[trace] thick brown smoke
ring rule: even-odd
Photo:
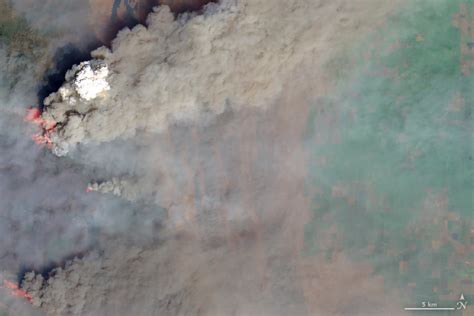
[[[121,197],[138,206],[133,214],[122,218],[101,210],[94,211],[94,221],[108,233],[100,237],[96,250],[55,270],[46,278],[36,273],[26,274],[23,286],[34,298],[34,303],[52,315],[74,314],[81,315],[356,315],[379,314],[398,314],[383,292],[383,280],[373,276],[370,267],[350,261],[342,255],[327,259],[306,256],[303,249],[305,224],[310,218],[310,189],[305,182],[308,167],[305,132],[309,107],[318,106],[318,98],[331,90],[331,83],[324,71],[324,64],[342,48],[342,43],[348,38],[357,39],[383,20],[395,3],[383,0],[374,6],[372,1],[286,1],[240,0],[210,4],[203,13],[175,17],[166,6],[159,8],[147,18],[147,25],[121,31],[110,49],[102,48],[93,52],[94,62],[82,65],[70,72],[62,88],[47,99],[43,117],[58,124],[52,137],[55,152],[109,172],[110,178],[98,179],[89,186],[90,190]],[[320,122],[335,133],[331,117]],[[320,243],[337,247],[337,242],[329,239]],[[91,81],[95,90],[85,89]]]
[[[322,106],[319,98],[331,92],[333,83],[324,65],[343,49],[348,39],[356,41],[382,22],[399,1],[343,0],[266,0],[164,1],[129,1],[138,7],[136,19],[147,24],[123,29],[110,44],[92,52],[93,60],[72,67],[60,89],[46,98],[42,119],[57,124],[42,135],[51,137],[53,152],[35,147],[26,134],[39,132],[21,120],[26,107],[35,103],[37,79],[29,75],[37,70],[29,62],[27,74],[20,74],[12,92],[0,95],[2,102],[0,125],[6,131],[0,141],[0,170],[2,177],[0,206],[5,220],[0,223],[0,232],[9,238],[2,239],[1,267],[22,274],[22,287],[32,298],[33,305],[48,315],[338,315],[398,314],[397,298],[384,296],[384,283],[367,265],[348,260],[342,253],[331,258],[311,257],[304,252],[304,226],[310,218],[312,189],[305,180],[309,171],[307,121],[309,109]],[[117,28],[127,24],[124,6],[119,7],[117,25],[108,20],[111,1],[14,0],[15,7],[37,29],[56,26],[64,31],[50,41],[44,60],[49,60],[57,47],[70,42],[83,50],[96,41],[108,43]],[[338,132],[333,117],[321,117],[321,135],[330,139]],[[7,70],[20,63],[17,57],[0,55],[0,67]],[[337,248],[339,242],[328,237],[320,245]],[[156,9],[145,17],[154,4],[170,4]],[[23,264],[22,272],[11,267]]]

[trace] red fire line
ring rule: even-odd
[[[56,122],[46,120],[41,117],[41,113],[40,109],[36,108],[31,108],[27,110],[27,114],[24,116],[25,121],[29,121],[38,126],[42,129],[42,132],[33,135],[32,138],[38,145],[45,145],[48,147],[52,147],[51,135],[54,131],[56,126]]]
[[[0,286],[0,288],[10,289],[9,290],[11,296],[17,297],[24,298],[31,302],[33,298],[31,295],[24,290],[20,289],[16,284],[6,279],[3,279],[3,285]]]

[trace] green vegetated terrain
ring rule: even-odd
[[[15,13],[12,8],[9,0],[0,0],[0,43],[6,46],[10,52],[32,57],[37,49],[45,45],[45,39],[37,31],[32,29],[23,17]]]
[[[344,252],[356,260],[370,260],[375,274],[383,275],[387,287],[398,289],[414,306],[425,300],[433,300],[442,305],[452,306],[462,291],[468,300],[473,301],[474,288],[473,163],[473,147],[474,69],[463,63],[471,59],[474,49],[461,49],[474,40],[462,32],[461,23],[473,25],[474,5],[472,0],[418,0],[409,2],[361,45],[334,59],[327,67],[333,72],[338,83],[333,95],[316,102],[308,125],[307,140],[311,145],[311,174],[308,184],[315,188],[313,218],[306,226],[305,241],[307,255],[324,255],[329,260],[335,252]],[[328,227],[336,226],[336,232],[329,233]]]
[[[51,32],[45,32],[41,30],[33,28],[24,17],[13,9],[10,0],[0,0],[0,62],[4,76],[0,76],[0,98],[9,93],[21,80],[25,81],[28,76],[35,80],[41,80],[46,69],[51,66],[52,58],[48,39],[54,34]]]

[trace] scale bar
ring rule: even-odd
[[[415,311],[432,310],[446,311],[449,310],[455,310],[455,308],[453,307],[410,307],[406,308],[404,308],[405,310],[410,311]]]

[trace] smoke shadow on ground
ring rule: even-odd
[[[162,5],[168,5],[173,13],[178,14],[186,12],[198,11],[200,10],[206,5],[212,2],[214,3],[218,1],[216,0],[161,0],[158,2]]]
[[[168,5],[176,17],[180,14],[194,12],[200,13],[206,4],[218,2],[215,0],[142,0],[133,8],[129,0],[114,0],[111,9],[111,14],[108,23],[104,26],[104,30],[100,30],[99,32],[105,34],[103,40],[103,44],[109,47],[112,41],[116,36],[118,32],[124,28],[132,28],[138,25],[145,25],[148,15],[152,12],[154,7],[162,5]],[[125,8],[125,14],[121,16],[118,14],[119,9],[123,4]]]

